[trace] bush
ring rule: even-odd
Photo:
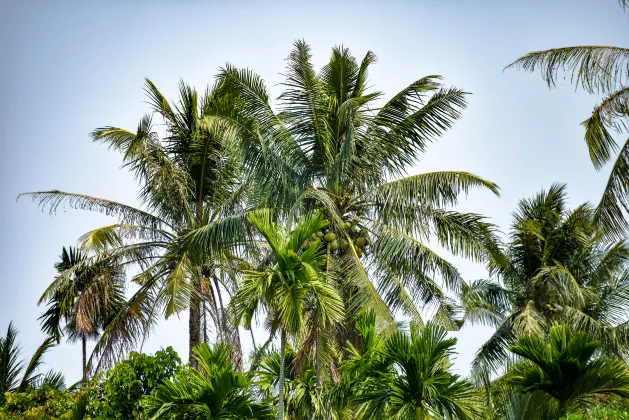
[[[5,394],[6,399],[5,403],[0,409],[0,418],[10,420],[16,419],[31,420],[40,420],[71,419],[71,412],[74,407],[78,396],[72,393],[53,390],[40,389],[27,392],[10,394],[9,392]]]
[[[585,414],[571,414],[567,416],[566,420],[629,420],[629,410],[626,408],[609,407],[601,406],[596,406]]]
[[[94,419],[144,419],[143,412],[140,402],[143,397],[149,394],[165,381],[171,379],[181,366],[181,360],[171,346],[164,350],[158,351],[153,356],[132,352],[127,360],[117,363],[114,368],[92,382],[90,386],[90,402],[88,406],[88,415]]]

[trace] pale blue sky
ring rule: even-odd
[[[4,239],[0,259],[0,334],[4,334],[10,319],[16,323],[27,355],[44,339],[36,319],[44,310],[35,303],[56,272],[53,267],[62,246],[74,244],[79,235],[108,221],[106,217],[72,210],[49,218],[28,201],[14,202],[19,192],[52,189],[86,193],[136,205],[136,187],[130,174],[119,170],[120,156],[90,142],[87,134],[96,127],[112,125],[133,129],[147,110],[142,89],[144,76],[152,79],[168,97],[174,97],[179,78],[202,89],[225,62],[250,67],[264,77],[272,94],[277,95],[286,57],[295,39],[303,38],[311,44],[317,67],[327,61],[332,45],[345,44],[360,58],[370,49],[380,58],[371,73],[371,84],[389,96],[423,75],[442,74],[446,83],[472,92],[468,109],[441,142],[430,147],[421,164],[408,171],[414,173],[438,169],[468,170],[500,184],[502,198],[475,192],[460,208],[486,214],[506,232],[517,201],[556,181],[568,182],[572,204],[598,200],[608,171],[597,175],[589,162],[579,123],[585,119],[598,99],[575,91],[566,81],[556,91],[548,91],[539,75],[501,69],[527,51],[579,44],[629,45],[629,12],[624,13],[615,0],[440,0],[335,2],[261,1],[242,2],[180,1],[0,1],[0,120],[1,158],[0,228]],[[149,352],[171,344],[184,357],[187,353],[187,318],[165,322],[145,346]],[[64,371],[71,382],[80,378],[80,348],[64,344],[53,350],[46,359],[48,365]],[[475,351],[491,331],[483,328],[469,328],[457,333],[460,339],[456,368],[465,374]],[[477,264],[456,260],[467,280],[485,276],[484,269]]]

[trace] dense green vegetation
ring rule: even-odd
[[[115,220],[82,235],[79,248],[63,248],[55,277],[39,299],[47,308],[39,320],[48,337],[28,362],[23,361],[13,324],[0,339],[0,418],[17,419],[401,419],[620,419],[629,417],[629,247],[627,243],[627,144],[618,148],[608,129],[624,132],[629,114],[629,50],[611,47],[575,47],[531,53],[512,64],[530,71],[541,65],[546,81],[552,86],[561,68],[573,73],[578,86],[608,95],[584,124],[589,151],[598,169],[619,152],[601,204],[568,206],[568,186],[558,183],[519,203],[506,238],[482,215],[457,211],[458,199],[478,189],[499,195],[498,185],[477,175],[458,171],[408,174],[427,147],[453,126],[466,106],[466,91],[443,85],[439,76],[422,76],[391,97],[371,88],[367,73],[377,57],[370,51],[359,61],[344,47],[334,47],[329,62],[316,72],[307,43],[298,40],[288,57],[282,94],[273,108],[263,80],[251,70],[225,66],[203,93],[181,81],[178,100],[169,102],[149,79],[145,85],[151,114],[142,117],[135,132],[109,125],[93,130],[92,139],[122,154],[124,167],[133,172],[139,184],[138,208],[92,196],[55,190],[22,194],[52,213],[65,207],[104,213]],[[134,352],[161,319],[186,311],[189,317],[189,350],[184,364],[170,346],[151,355]],[[39,372],[44,354],[63,339],[82,342],[82,380],[68,388],[61,372]],[[456,342],[452,330],[480,324],[495,327],[495,332],[478,351],[468,378],[452,370]],[[487,266],[485,279],[465,281],[455,266],[429,244]],[[253,328],[265,328],[269,338],[245,356],[241,343]],[[91,356],[86,352],[89,339],[96,342]]]

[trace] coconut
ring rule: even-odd
[[[356,248],[356,254],[358,258],[362,257],[363,252],[362,251],[360,248]]]
[[[368,234],[368,230],[366,228],[362,228],[359,233],[360,235],[361,236],[366,237]]]
[[[333,232],[330,231],[326,233],[324,237],[326,241],[327,242],[329,243],[335,240],[336,238],[336,234]]]
[[[347,248],[348,244],[348,241],[346,239],[342,238],[341,238],[339,242],[340,247],[343,248]]]
[[[333,240],[333,241],[329,243],[329,247],[330,251],[334,251],[338,250],[339,246],[339,244],[337,240]]]
[[[353,225],[349,222],[346,222],[344,225],[346,230],[349,230],[352,226]]]
[[[358,237],[354,242],[355,245],[360,248],[364,247],[367,243],[367,241],[365,237]]]
[[[321,238],[324,236],[323,232],[321,231],[317,231],[316,233],[316,237]]]

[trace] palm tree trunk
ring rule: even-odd
[[[86,337],[82,336],[81,340],[82,348],[82,380],[83,386],[87,386],[87,360],[86,341]]]
[[[567,401],[564,400],[560,400],[559,403],[559,418],[563,418],[567,416]]]
[[[201,326],[200,299],[201,293],[200,280],[196,276],[192,280],[193,291],[190,298],[189,319],[189,359],[190,365],[194,368],[198,367],[194,356],[193,349],[201,343]]]
[[[280,368],[278,386],[279,399],[278,410],[278,420],[283,420],[284,414],[284,398],[285,376],[285,356],[286,338],[286,334],[283,329],[281,333],[280,354]]]

